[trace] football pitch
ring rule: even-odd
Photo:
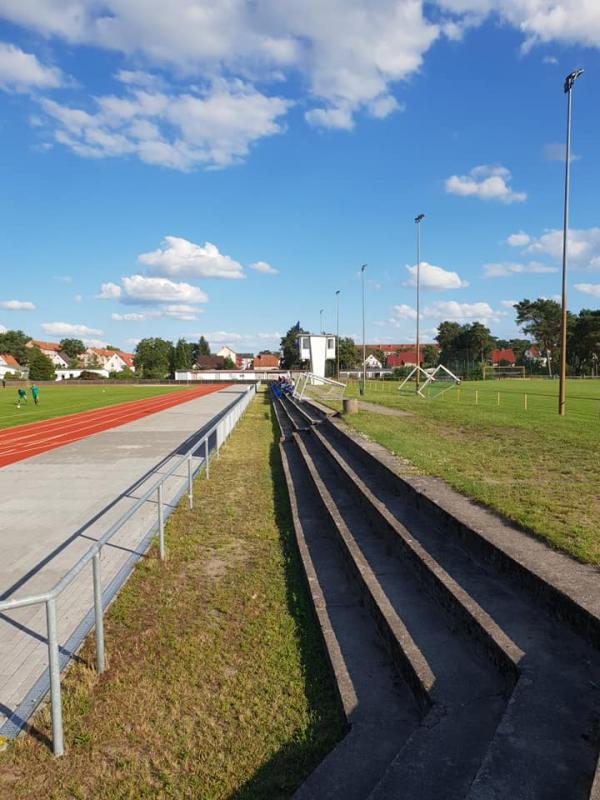
[[[126,385],[112,384],[105,386],[97,384],[83,385],[73,385],[57,384],[40,386],[39,406],[34,404],[29,388],[27,388],[27,402],[17,407],[17,389],[25,384],[8,382],[5,389],[0,388],[0,429],[50,419],[106,406],[154,397],[188,388],[188,386],[153,386],[125,384]]]
[[[600,380],[570,380],[567,384],[567,413],[564,418],[557,415],[558,381],[532,379],[465,382],[435,397],[424,399],[415,396],[413,384],[398,392],[398,383],[372,381],[367,386],[363,400],[410,412],[405,416],[386,416],[364,411],[346,418],[353,427],[414,464],[425,473],[441,478],[465,494],[500,512],[553,545],[587,562],[600,563]],[[354,381],[346,390],[346,397],[358,396],[358,386]]]

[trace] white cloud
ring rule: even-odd
[[[82,341],[87,347],[102,348],[106,348],[107,343],[105,339],[100,339],[92,337],[92,338],[87,337],[83,337]]]
[[[26,53],[19,48],[11,44],[0,42],[0,88],[20,92],[25,92],[32,89],[48,89],[60,87],[63,81],[61,70],[56,68],[43,66],[33,54]]]
[[[115,321],[140,321],[144,320],[148,317],[148,313],[139,313],[134,312],[125,314],[115,313],[111,313],[111,319]]]
[[[422,261],[420,267],[420,282],[421,288],[442,290],[463,288],[469,285],[467,281],[462,280],[457,272],[445,270],[441,267],[429,264],[428,262]],[[410,275],[410,280],[404,283],[405,286],[416,286],[417,265],[412,266],[405,266]]]
[[[579,291],[597,298],[600,298],[600,284],[582,283],[578,283],[580,284],[575,284],[575,288]]]
[[[215,245],[207,241],[203,247],[193,243],[183,238],[172,236],[166,236],[158,250],[138,255],[138,261],[148,266],[150,274],[178,277],[205,278],[244,278],[242,265],[228,256],[221,254]]]
[[[518,302],[517,300],[503,300],[499,302],[501,306],[508,309],[513,309],[514,307]]]
[[[8,310],[28,310],[30,311],[35,310],[35,306],[32,302],[28,301],[21,301],[12,299],[14,300],[0,301],[0,308]]]
[[[532,261],[526,264],[511,262],[504,262],[483,264],[483,276],[489,278],[494,277],[507,277],[522,273],[557,273],[559,269],[539,262]]]
[[[521,231],[514,234],[509,235],[506,240],[507,244],[513,247],[523,247],[529,244],[532,238],[526,233]]]
[[[121,300],[126,303],[145,304],[181,303],[186,304],[206,303],[209,297],[200,289],[184,282],[176,282],[160,277],[146,277],[135,273],[135,275],[123,277],[122,282]]]
[[[0,333],[4,333],[8,330],[7,329],[4,325],[0,324]]]
[[[496,311],[486,302],[464,303],[459,303],[455,301],[438,301],[425,308],[422,316],[434,318],[441,321],[446,320],[464,322],[480,321],[485,324],[496,321],[502,317],[505,312],[500,312]]]
[[[586,229],[570,229],[568,239],[568,252],[570,266],[589,271],[600,271],[600,226]],[[563,243],[563,231],[559,229],[548,229],[539,237],[532,240],[527,248],[527,252],[534,254],[545,254],[556,260],[562,259]]]
[[[140,338],[133,337],[125,340],[125,343],[133,347],[137,346],[141,340]]]
[[[452,175],[445,182],[446,193],[462,196],[473,196],[485,200],[498,200],[506,204],[525,201],[527,197],[526,193],[513,191],[509,186],[512,176],[509,170],[501,166],[482,165],[472,168],[468,175]]]
[[[552,161],[556,161],[564,163],[566,158],[566,145],[563,143],[551,143],[545,145],[543,149],[543,155],[546,160]],[[572,162],[580,160],[582,158],[571,151],[570,161]]]
[[[392,324],[397,326],[401,321],[410,320],[417,320],[417,313],[415,309],[406,304],[392,306],[391,313],[391,317],[389,321]]]
[[[559,63],[557,58],[556,57],[547,55],[542,58],[542,63],[552,65],[556,65]]]
[[[57,336],[71,337],[74,336],[78,337],[85,336],[103,335],[103,330],[92,328],[82,324],[74,324],[62,322],[51,322],[49,323],[43,323],[41,326],[45,333]]]
[[[74,295],[74,300],[77,304],[78,303],[82,302],[83,298],[83,295],[79,294],[75,294],[77,295]]]
[[[277,120],[287,112],[292,102],[280,97],[268,97],[246,82],[215,80],[206,90],[174,94],[129,86],[123,96],[103,96],[95,98],[95,107],[92,111],[66,106],[45,98],[41,104],[54,130],[54,141],[69,148],[79,156],[91,158],[133,156],[146,163],[187,171],[199,167],[218,168],[239,162],[247,155],[253,143],[264,137],[279,133],[284,130]]]
[[[121,287],[116,284],[112,282],[106,282],[101,284],[100,292],[96,296],[97,299],[117,299],[121,297],[122,291]]]
[[[250,269],[252,269],[258,272],[265,274],[269,274],[273,275],[278,274],[278,270],[271,266],[268,262],[262,261],[258,261],[249,265]]]

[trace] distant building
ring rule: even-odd
[[[217,355],[199,355],[196,361],[195,369],[202,370],[222,370],[224,367],[224,358]]]
[[[387,364],[388,368],[393,369],[401,368],[406,366],[413,367],[417,365],[417,357],[416,348],[413,346],[411,350],[406,349],[399,353],[392,354],[387,357]],[[421,349],[420,354],[420,360],[423,364],[423,353]]]
[[[416,357],[415,344],[411,343],[397,344],[382,343],[380,344],[367,344],[366,347],[367,352],[372,352],[379,351],[383,353],[386,358],[397,353],[405,351],[412,351]],[[434,347],[437,351],[441,350],[439,344],[423,342],[420,345],[421,349],[425,347]]]
[[[20,365],[11,354],[0,354],[0,378],[4,378],[6,374],[11,373],[19,376],[23,376],[23,370]]]
[[[237,354],[233,349],[228,346],[223,346],[217,351],[216,356],[220,357],[223,359],[229,358],[236,365]]]
[[[377,369],[379,370],[383,368],[381,361],[371,352],[366,358],[364,362],[364,366],[368,369]]]
[[[490,355],[490,359],[492,366],[498,366],[502,361],[504,366],[514,366],[516,363],[516,358],[512,348],[502,348],[493,350]]]
[[[279,369],[280,360],[279,357],[269,353],[264,354],[255,355],[253,362],[253,368],[256,370],[266,370]]]
[[[238,353],[235,360],[236,366],[240,369],[251,369],[254,357],[253,353]]]
[[[51,360],[54,366],[58,368],[67,368],[69,364],[69,358],[61,349],[60,344],[32,339],[26,345],[27,347],[32,348],[36,347]]]
[[[82,364],[87,367],[93,367],[94,365],[109,372],[121,372],[126,366],[132,369],[133,359],[132,354],[122,353],[119,351],[101,348],[95,348],[89,347],[80,357]]]

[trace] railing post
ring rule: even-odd
[[[102,601],[101,572],[100,555],[100,551],[93,556],[93,584],[95,623],[96,651],[96,671],[101,674],[105,669],[104,646],[103,610]]]
[[[55,756],[62,756],[64,752],[64,747],[62,713],[61,696],[59,654],[57,633],[56,606],[55,598],[50,598],[46,603],[49,671],[50,679],[51,711],[53,746],[53,752]]]
[[[204,456],[205,460],[205,467],[206,479],[208,480],[210,477],[209,454],[209,437],[207,436],[205,440]]]
[[[193,507],[193,476],[192,455],[191,451],[188,457],[188,492],[189,508],[192,509]]]
[[[160,559],[164,561],[165,555],[164,532],[163,498],[163,484],[160,483],[157,490],[158,500],[158,517],[159,539],[159,551]]]

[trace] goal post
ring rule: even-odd
[[[526,370],[524,366],[490,366],[488,365],[483,367],[483,380],[514,379],[522,379],[526,378]]]

